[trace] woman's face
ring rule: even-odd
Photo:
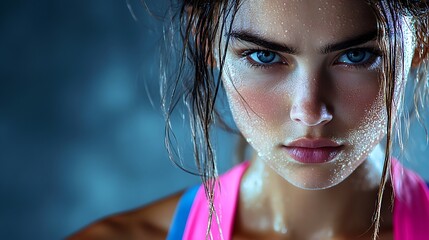
[[[257,151],[259,159],[288,181],[298,187],[309,189],[319,189],[334,186],[350,175],[367,157],[370,152],[385,134],[386,124],[386,114],[379,76],[382,59],[376,39],[377,25],[375,17],[365,1],[348,0],[245,0],[237,13],[231,32],[223,79],[230,105],[236,124],[249,143]]]

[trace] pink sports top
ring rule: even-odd
[[[392,164],[393,187],[395,193],[393,215],[394,240],[429,240],[429,190],[424,181],[412,171],[403,168],[401,164],[394,160]],[[184,194],[179,202],[167,239],[201,240],[206,238],[207,226],[209,217],[208,202],[206,198],[203,186],[197,186],[190,189]],[[216,187],[216,193],[214,201],[214,205],[216,212],[212,217],[212,224],[208,239],[221,240],[227,240],[231,239],[241,178],[249,165],[249,162],[245,162],[230,170],[219,178],[221,187]]]

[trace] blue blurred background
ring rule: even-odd
[[[0,24],[1,83],[0,88],[0,156],[1,162],[0,239],[59,239],[103,216],[143,205],[153,200],[168,195],[200,180],[175,168],[168,159],[164,146],[164,122],[159,105],[159,53],[161,33],[160,28],[162,22],[147,12],[139,0],[129,1],[137,20],[133,19],[126,1],[80,0],[75,1],[47,0],[39,1],[16,0],[0,2],[1,19]],[[165,1],[147,1],[150,8],[160,15],[165,11]],[[183,158],[192,159],[189,151],[184,151]],[[178,139],[186,137],[178,128]],[[154,105],[149,101],[148,92]]]
[[[61,239],[100,217],[137,207],[198,182],[198,178],[182,172],[169,161],[164,146],[164,122],[159,106],[159,73],[158,68],[162,21],[148,13],[139,0],[119,0],[113,1],[15,0],[0,2],[0,52],[1,56],[0,87],[0,195],[0,239]],[[231,166],[235,139],[226,133],[220,132],[214,137],[222,140],[222,145],[217,146],[221,173]],[[428,162],[412,161],[411,166],[429,180]],[[165,1],[146,1],[150,8],[161,16],[166,5]],[[179,121],[177,135],[179,141],[188,141],[187,128]],[[427,154],[427,145],[416,144],[418,158],[423,159]],[[417,128],[411,133],[416,142],[422,142],[422,130]],[[192,160],[191,151],[184,146],[182,158]],[[136,21],[130,12],[129,7],[133,9]]]

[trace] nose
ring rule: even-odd
[[[317,83],[316,78],[312,81],[308,81],[308,84],[306,84],[300,88],[297,88],[293,98],[293,101],[290,112],[290,118],[294,121],[307,126],[318,126],[324,125],[330,122],[333,118],[332,114],[328,108],[326,102],[322,100],[321,92],[320,83]]]

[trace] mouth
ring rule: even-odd
[[[286,145],[282,145],[282,148],[295,160],[301,163],[310,164],[316,164],[325,163],[331,161],[343,150],[344,146],[337,143],[328,139],[315,139],[301,138]]]

